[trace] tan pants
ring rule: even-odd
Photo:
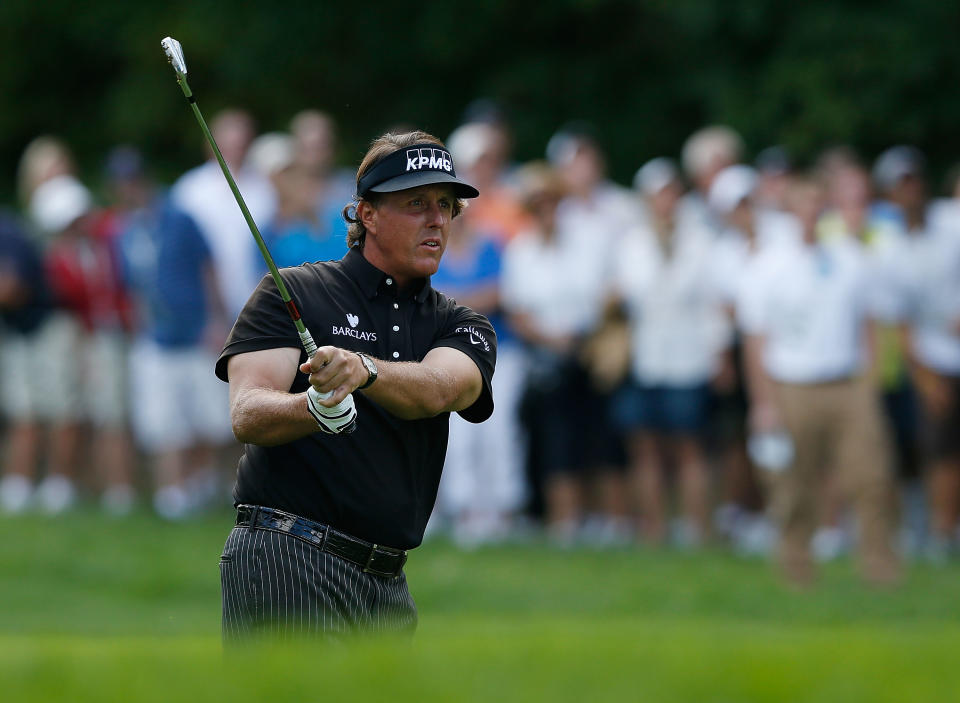
[[[811,579],[814,571],[809,544],[819,520],[819,503],[824,482],[829,475],[836,480],[843,495],[852,503],[858,527],[858,562],[865,579],[887,581],[895,578],[898,568],[897,558],[892,547],[895,518],[893,481],[888,438],[876,394],[866,381],[850,380],[829,383],[803,385],[777,384],[777,397],[783,420],[795,444],[795,459],[788,469],[771,477],[771,511],[781,530],[778,559],[789,578],[802,581]]]

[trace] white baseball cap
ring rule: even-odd
[[[679,171],[673,160],[665,157],[658,157],[647,162],[637,171],[633,180],[633,188],[645,196],[654,195],[670,184],[679,181]]]
[[[757,179],[757,173],[753,168],[743,165],[733,165],[722,170],[716,177],[710,188],[708,196],[708,203],[711,209],[722,215],[727,215],[735,209],[740,202],[751,195],[755,187]]]
[[[292,136],[281,132],[270,132],[258,136],[251,144],[246,157],[246,163],[264,176],[268,177],[292,165],[295,157],[294,141]]]
[[[493,127],[484,123],[469,123],[459,127],[452,132],[446,143],[454,160],[461,168],[469,170],[495,145],[496,133]]]
[[[88,213],[92,208],[93,203],[90,191],[72,175],[61,175],[47,181],[37,187],[31,198],[29,208],[30,216],[38,227],[46,234],[60,233],[80,217]]]
[[[899,145],[890,148],[883,152],[877,159],[874,165],[873,174],[874,181],[881,190],[886,191],[894,187],[903,178],[907,176],[922,176],[925,169],[925,159],[922,153],[914,147],[905,145]]]

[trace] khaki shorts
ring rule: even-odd
[[[233,439],[229,411],[229,386],[214,375],[216,356],[198,346],[179,349],[164,348],[148,341],[137,341],[130,357],[130,384],[136,400],[133,404],[131,418],[134,435],[140,447],[151,453],[190,448],[200,443],[225,444]]]
[[[64,313],[54,313],[36,330],[29,334],[5,334],[0,350],[0,371],[3,381],[0,387],[0,401],[4,413],[10,420],[51,422],[90,421],[94,426],[116,428],[125,424],[127,410],[125,376],[126,340],[121,332],[86,332],[76,318]]]

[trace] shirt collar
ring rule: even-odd
[[[387,275],[372,264],[364,257],[361,250],[357,247],[352,247],[342,259],[344,268],[350,277],[356,281],[364,295],[371,299],[377,296],[383,285]],[[430,278],[425,278],[420,289],[413,297],[418,302],[425,302],[430,291]]]

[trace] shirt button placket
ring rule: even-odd
[[[392,348],[391,357],[395,360],[399,359],[400,355],[399,348],[400,340],[398,335],[390,335],[390,345]],[[393,313],[394,323],[392,329],[394,333],[399,332],[400,328],[399,324],[395,324],[399,321],[400,312],[399,314],[400,307],[399,303],[395,301],[393,304],[394,314]],[[389,277],[384,281],[388,286],[392,286],[393,279]]]

